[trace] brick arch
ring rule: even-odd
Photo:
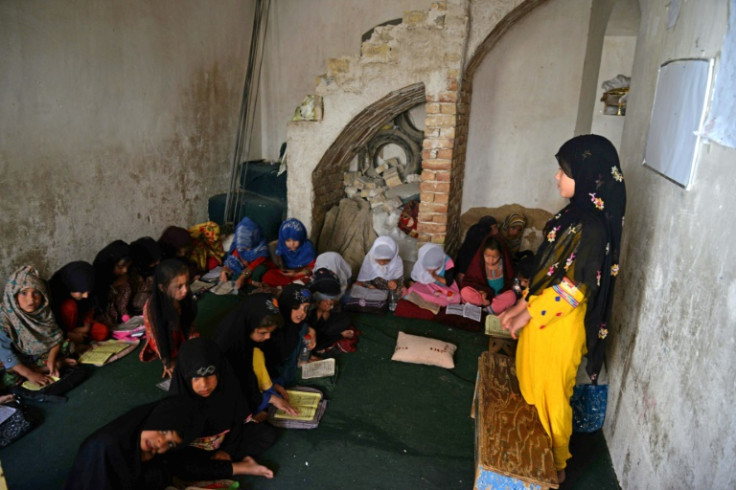
[[[473,88],[472,83],[475,72],[485,57],[509,29],[525,16],[548,0],[527,0],[522,2],[502,18],[479,45],[466,64],[462,74],[459,86],[456,121],[450,192],[450,204],[448,210],[449,223],[455,223],[453,228],[448,227],[448,236],[446,242],[446,249],[453,254],[460,246],[460,209],[462,198],[462,191],[466,161],[467,143],[471,107],[470,102]]]
[[[365,108],[349,122],[322,157],[312,174],[312,183],[315,197],[312,209],[312,238],[316,240],[322,228],[327,211],[338,203],[345,195],[343,183],[343,174],[348,168],[350,163],[364,145],[386,124],[402,113],[417,105],[425,103],[425,85],[419,82],[392,92]]]

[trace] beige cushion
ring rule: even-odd
[[[453,356],[458,346],[447,342],[435,339],[407,334],[403,332],[399,332],[395,350],[391,360],[417,364],[423,364],[437,366],[449,369],[454,368]]]

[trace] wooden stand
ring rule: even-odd
[[[476,466],[474,488],[480,490],[491,488],[516,489],[543,489],[558,488],[557,477],[550,440],[543,428],[534,407],[526,403],[520,393],[515,372],[515,358],[497,354],[483,353],[480,358],[473,410],[476,422]]]

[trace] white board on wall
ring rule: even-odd
[[[704,120],[711,81],[713,64],[712,60],[704,59],[683,59],[668,62],[660,66],[645,153],[645,165],[686,189],[690,187],[693,181],[700,141],[700,130]]]

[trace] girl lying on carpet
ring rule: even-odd
[[[185,341],[181,346],[169,394],[183,396],[196,403],[203,419],[202,429],[191,443],[171,457],[175,475],[186,481],[216,480],[229,478],[235,475],[252,475],[273,478],[273,471],[255,461],[254,457],[259,455],[275,442],[276,429],[267,424],[243,423],[252,414],[245,401],[235,374],[215,342],[209,339],[196,338]]]
[[[201,430],[202,418],[193,402],[179,397],[169,397],[160,401],[135,408],[101,428],[85,439],[81,444],[65,486],[69,490],[135,489],[164,488],[170,483],[171,477],[162,461],[160,455],[188,444]]]
[[[189,274],[189,269],[187,265],[176,259],[166,259],[157,266],[154,275],[154,288],[153,293],[144,307],[143,315],[146,334],[146,342],[139,355],[140,361],[149,362],[156,358],[161,359],[163,366],[163,372],[162,377],[172,377],[179,346],[188,338],[196,336],[194,321],[196,314],[196,306],[188,288]]]
[[[279,330],[282,322],[279,311],[270,294],[254,294],[227,316],[220,324],[215,337],[215,341],[232,367],[243,395],[255,422],[263,422],[266,418],[266,408],[270,404],[293,415],[298,413],[288,402],[288,396],[282,384],[272,382],[263,352],[264,343],[269,340],[274,332]]]

